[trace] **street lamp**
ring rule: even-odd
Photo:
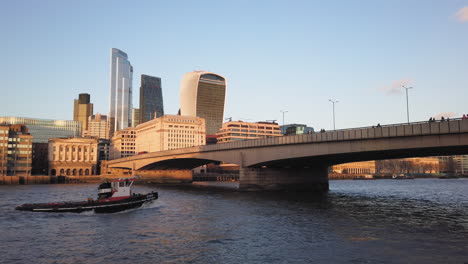
[[[282,133],[285,134],[285,133],[284,124],[285,126],[284,119],[284,114],[288,112],[289,111],[280,110],[280,111],[283,115],[283,120]]]
[[[336,103],[340,102],[336,100],[337,101],[330,99],[329,98],[330,103],[331,101],[333,105],[333,126],[334,130],[336,130],[335,127],[335,103]]]
[[[409,125],[409,111],[408,96],[408,90],[414,88],[412,87],[405,87],[403,84],[402,87],[406,90],[406,94],[407,110],[407,122]]]

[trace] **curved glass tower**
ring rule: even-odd
[[[115,119],[114,128],[114,132],[131,126],[132,110],[132,88],[133,68],[129,61],[126,53],[116,48],[112,48],[111,51],[110,85],[109,112],[109,117]]]
[[[185,74],[181,82],[180,109],[181,116],[194,116],[204,118],[206,122],[206,135],[215,135],[221,127],[223,122],[226,88],[226,79],[222,76],[214,73],[203,71],[193,71]]]

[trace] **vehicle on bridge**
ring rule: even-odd
[[[101,183],[98,188],[98,199],[95,200],[89,197],[87,201],[73,202],[43,203],[24,204],[15,208],[17,210],[39,212],[71,212],[80,213],[84,211],[93,211],[97,213],[111,213],[118,212],[133,208],[137,208],[148,202],[158,199],[158,192],[153,192],[146,194],[137,194],[133,193],[131,188],[137,177],[131,177],[129,178],[120,178],[107,182]]]

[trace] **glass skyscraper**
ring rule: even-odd
[[[206,135],[215,135],[221,127],[223,122],[226,88],[226,79],[218,74],[202,71],[193,71],[185,74],[181,83],[180,106],[181,107],[180,112],[182,116],[194,116],[204,118],[206,121]]]
[[[162,116],[164,115],[163,104],[162,91],[161,82],[161,78],[147,75],[141,75],[140,100],[140,124]]]
[[[0,124],[11,124],[9,125],[22,124],[27,126],[29,133],[33,136],[32,143],[48,143],[49,138],[58,138],[81,137],[81,121],[54,120],[40,119],[35,118],[13,117],[0,117]]]
[[[131,126],[132,112],[132,90],[133,68],[129,61],[126,53],[116,48],[111,49],[110,87],[109,110],[109,117],[115,119],[114,132]]]

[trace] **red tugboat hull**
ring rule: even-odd
[[[141,207],[145,203],[158,199],[158,192],[150,192],[152,193],[134,195],[127,198],[117,200],[103,201],[98,200],[96,201],[70,202],[56,203],[44,203],[28,204],[24,204],[15,208],[17,210],[39,212],[69,212],[80,213],[86,211],[90,211],[94,210],[95,213],[113,213],[135,208]]]

